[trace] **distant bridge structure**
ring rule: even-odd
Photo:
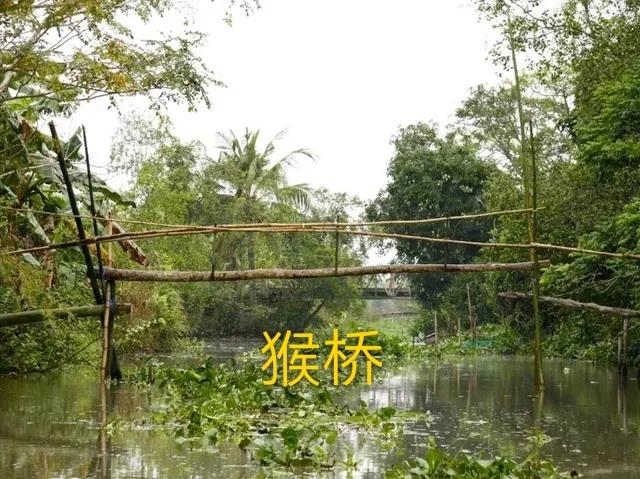
[[[361,288],[362,294],[365,299],[402,299],[411,298],[411,291],[407,275],[392,274],[387,275],[377,275],[368,277]]]

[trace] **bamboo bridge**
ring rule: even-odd
[[[530,184],[525,181],[525,208],[474,214],[433,218],[367,222],[264,223],[207,225],[176,225],[121,219],[105,218],[95,214],[88,152],[85,148],[89,184],[91,215],[80,215],[62,151],[54,125],[50,123],[54,148],[65,182],[72,214],[57,213],[62,216],[72,216],[76,224],[78,236],[75,240],[10,251],[9,256],[75,247],[79,247],[83,254],[96,305],[62,310],[37,311],[0,314],[0,327],[41,321],[49,317],[63,317],[75,314],[101,317],[103,332],[101,375],[102,380],[121,378],[113,341],[113,327],[117,313],[129,311],[130,305],[117,305],[116,283],[120,281],[184,282],[212,282],[245,281],[261,279],[282,279],[299,280],[318,278],[396,274],[417,274],[429,272],[450,273],[477,273],[501,271],[528,271],[531,277],[532,293],[505,293],[506,298],[532,301],[535,325],[535,383],[541,386],[543,382],[541,366],[541,320],[539,305],[540,301],[555,302],[539,295],[538,281],[540,270],[549,266],[551,261],[538,258],[540,252],[553,251],[592,255],[636,261],[640,260],[640,255],[590,250],[576,247],[539,243],[536,238],[536,216],[541,209],[537,209],[535,175],[529,177]],[[225,234],[227,233],[310,233],[335,235],[335,257],[332,265],[316,269],[292,269],[216,270],[215,265],[209,271],[165,271],[145,269],[117,269],[112,266],[111,246],[115,241],[142,255],[133,242],[153,238]],[[449,244],[491,249],[520,249],[529,252],[529,261],[512,263],[430,264],[395,264],[340,267],[339,249],[341,237],[346,235],[419,242],[430,244]],[[521,214],[526,215],[529,240],[525,243],[480,242],[438,237],[429,237],[385,232],[383,228],[396,225],[419,225],[460,221],[471,221],[485,218]],[[640,316],[640,312],[596,305],[591,305],[586,308],[624,317],[624,329],[621,335],[624,358],[621,362],[621,373],[626,374],[626,359],[628,318]],[[152,228],[129,233],[119,226],[114,232],[114,225],[128,224]],[[90,219],[93,225],[93,237],[87,237],[81,219]],[[107,235],[98,235],[97,221],[107,222]],[[96,271],[88,245],[95,245],[98,267]],[[584,308],[584,303],[563,301],[559,305]],[[101,244],[108,244],[107,257],[102,259]],[[535,161],[533,157],[531,167],[535,172]]]

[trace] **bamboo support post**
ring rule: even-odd
[[[526,160],[527,154],[524,110],[522,96],[522,91],[516,52],[516,47],[511,28],[510,15],[507,20],[507,32],[515,83],[515,94],[518,113],[520,148],[520,158],[522,169],[522,173],[525,209],[532,210],[536,203],[535,152],[533,141],[532,123],[529,121],[530,133],[529,149],[531,164]],[[529,260],[534,263],[530,278],[531,284],[535,331],[534,344],[534,383],[539,388],[543,388],[544,380],[542,370],[541,332],[541,319],[538,300],[539,294],[539,276],[537,250],[533,245],[536,241],[536,232],[535,217],[531,210],[527,214],[527,223],[529,250]]]
[[[50,318],[55,319],[64,319],[70,316],[79,317],[101,317],[104,313],[105,305],[92,305],[85,306],[50,309],[46,309],[0,314],[0,328],[42,322]],[[130,313],[132,308],[130,304],[119,304],[115,306],[119,312],[126,313]]]
[[[530,270],[534,265],[530,262],[515,263],[457,264],[399,264],[353,267],[329,268],[296,270],[284,269],[263,269],[236,271],[215,271],[213,275],[211,271],[161,271],[117,269],[105,268],[104,272],[106,280],[133,281],[180,282],[237,281],[264,279],[304,279],[334,277],[363,276],[381,274],[440,272],[452,272],[523,271]],[[540,261],[541,266],[545,267],[550,265],[550,261]]]
[[[109,333],[111,314],[110,308],[111,288],[111,282],[107,282],[105,290],[105,307],[102,325],[102,345],[101,368],[101,380],[106,382],[109,362],[109,350],[110,346],[109,341]],[[107,266],[112,268],[112,244],[108,243],[107,260]],[[107,219],[107,236],[112,235],[112,227],[111,212],[109,212]],[[100,273],[104,275],[104,269]]]
[[[434,343],[437,347],[438,345],[438,338],[439,340],[438,333],[438,321],[437,312],[434,312]]]
[[[121,372],[113,339],[114,335],[114,330],[116,315],[116,310],[111,307],[108,325],[108,355],[107,368],[109,372],[109,375],[112,380],[119,381],[122,379],[122,372]],[[116,285],[115,281],[109,281],[108,285],[110,294],[109,300],[112,304],[116,304]]]
[[[629,318],[624,316],[623,320],[622,343],[622,350],[621,361],[619,364],[619,372],[622,377],[626,379],[628,375],[628,328]]]
[[[53,120],[49,124],[53,142],[53,145],[68,194],[70,206],[74,217],[79,239],[82,242],[86,240],[84,229],[75,197],[73,188],[62,151],[59,138]],[[97,304],[103,303],[101,294],[93,267],[93,265],[87,244],[83,244],[81,248],[87,269],[87,273],[89,277],[93,293]]]
[[[110,299],[110,285],[108,282],[105,289],[105,297],[106,299],[104,307],[104,313],[102,319],[102,343],[101,366],[101,381],[106,381],[107,377],[108,357],[109,344],[108,339],[109,322],[111,311],[109,297]]]
[[[336,217],[335,232],[335,271],[338,271],[339,265],[339,253],[340,245],[339,224],[339,216]]]
[[[620,366],[622,362],[622,338],[620,333],[618,336],[617,334],[617,361],[618,369],[620,369]]]
[[[466,285],[467,299],[468,306],[469,324],[471,335],[473,341],[474,347],[476,343],[476,332],[475,328],[476,324],[475,317],[471,300],[470,289],[468,282]]]
[[[534,263],[534,267],[531,271],[532,295],[532,303],[533,307],[535,331],[534,336],[534,372],[535,382],[537,386],[542,387],[544,383],[542,364],[542,321],[539,303],[539,285],[540,273],[538,265],[538,252],[536,248],[533,244],[537,242],[537,224],[535,210],[537,203],[537,172],[535,148],[532,121],[529,119],[529,136],[531,159],[531,170],[529,175],[531,182],[529,193],[530,197],[528,206],[530,210],[527,214],[528,221],[529,241],[531,247],[529,251],[529,259]]]
[[[85,128],[83,124],[82,129],[83,139],[85,155],[85,159],[90,202],[90,208],[92,219],[93,233],[95,237],[99,236],[96,211],[95,206],[95,201],[93,191],[93,184],[87,138]],[[102,276],[103,265],[100,246],[96,243],[96,255],[98,264],[100,279]],[[104,289],[104,284],[102,284],[102,288]]]

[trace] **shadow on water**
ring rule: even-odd
[[[553,439],[542,451],[566,470],[576,469],[587,477],[640,478],[640,391],[637,380],[619,383],[616,369],[569,361],[549,361],[545,362],[547,386],[543,394],[534,394],[530,360],[497,357],[446,360],[440,363],[407,367],[383,379],[381,383],[346,393],[354,399],[361,398],[374,407],[391,405],[399,409],[431,412],[433,420],[429,426],[419,423],[405,428],[404,439],[408,454],[423,454],[428,436],[433,436],[438,444],[452,451],[462,450],[483,455],[506,454],[524,457],[530,447],[527,437],[533,428],[543,431]],[[94,375],[63,374],[20,378],[0,378],[0,478],[152,478],[253,477],[257,469],[247,464],[246,456],[235,447],[208,451],[190,450],[177,444],[164,433],[139,422],[132,428],[125,426],[133,419],[141,419],[151,409],[159,406],[155,395],[126,384],[115,388],[102,388]],[[361,443],[363,438],[356,434],[349,438],[353,447],[362,446],[359,453],[360,467],[353,477],[378,477],[390,460],[388,454],[371,442]],[[220,347],[222,356],[229,357],[229,347]]]

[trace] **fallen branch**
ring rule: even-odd
[[[149,261],[147,256],[137,244],[133,240],[129,239],[124,239],[118,242],[119,245],[124,252],[128,253],[131,259],[144,266],[148,265]],[[112,220],[112,225],[113,231],[117,234],[127,234],[126,230],[118,223]],[[106,224],[107,220],[105,217],[104,221]]]
[[[589,311],[593,311],[608,315],[611,315],[621,317],[636,317],[640,316],[640,311],[636,310],[601,305],[593,302],[586,303],[568,299],[545,296],[540,296],[539,301],[553,304],[558,306]],[[515,292],[501,292],[497,294],[499,297],[513,300],[530,299],[531,295],[530,294]]]
[[[105,280],[132,281],[179,282],[236,281],[263,279],[298,279],[357,276],[383,274],[442,272],[476,272],[530,270],[534,268],[535,264],[531,262],[516,263],[460,264],[399,264],[355,267],[313,269],[303,270],[277,269],[264,269],[237,271],[158,271],[113,269],[105,268],[104,273]],[[546,267],[550,265],[550,261],[539,261],[539,267]]]

